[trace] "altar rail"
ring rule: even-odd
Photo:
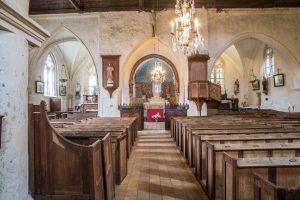
[[[144,112],[143,105],[144,104],[122,104],[124,105],[119,105],[118,107],[119,111],[120,109],[121,117],[136,117],[137,119],[137,124],[138,130],[143,130],[144,128],[144,115],[143,110]]]
[[[189,105],[187,104],[166,104],[165,107],[165,128],[166,130],[170,130],[171,124],[171,117],[183,116],[187,116],[187,110],[189,109]]]

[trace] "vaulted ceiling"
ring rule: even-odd
[[[30,0],[30,14],[42,14],[61,13],[84,12],[94,12],[117,11],[149,11],[152,9],[159,10],[169,8],[174,8],[176,0]],[[199,8],[203,6],[207,8],[215,8],[219,9],[226,8],[260,8],[283,7],[300,7],[300,0],[195,0],[195,6]]]

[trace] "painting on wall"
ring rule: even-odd
[[[252,85],[252,89],[255,90],[260,90],[260,80],[258,79],[254,79],[256,80],[251,81]]]
[[[273,76],[274,83],[274,87],[283,87],[285,84],[284,78],[284,74],[277,74]]]
[[[35,86],[36,84],[35,90],[36,88],[36,93],[43,94],[44,92],[44,82],[38,81],[34,82],[36,83]]]
[[[59,95],[62,96],[66,96],[66,86],[60,86],[59,89]]]

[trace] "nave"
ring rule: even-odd
[[[119,200],[172,200],[178,199],[201,200],[206,200],[207,197],[191,172],[182,156],[180,155],[179,151],[176,147],[175,143],[171,137],[169,131],[164,131],[156,130],[154,131],[147,130],[139,132],[136,144],[131,154],[128,164],[128,175],[121,184],[122,185],[116,187],[116,199]]]

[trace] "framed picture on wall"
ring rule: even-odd
[[[251,81],[252,85],[252,89],[255,90],[260,90],[260,80],[258,79],[254,79],[256,80]]]
[[[41,94],[45,93],[44,92],[44,82],[38,81],[36,81],[35,84],[35,92]]]
[[[284,78],[284,74],[277,74],[273,76],[274,83],[274,87],[283,87],[285,84]]]
[[[66,86],[59,86],[59,95],[62,96],[66,96]]]

